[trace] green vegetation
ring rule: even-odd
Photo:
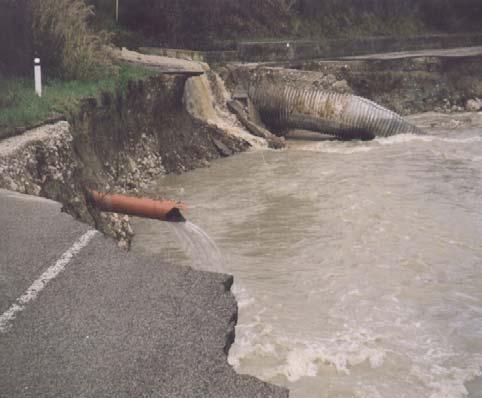
[[[210,50],[232,49],[240,39],[279,38],[309,38],[319,40],[332,37],[355,37],[381,35],[412,35],[421,33],[481,31],[482,4],[480,0],[217,0],[120,0],[119,25],[114,21],[115,5],[114,0],[0,0],[0,117],[0,132],[19,126],[28,126],[43,120],[53,113],[64,113],[83,97],[96,95],[103,90],[110,91],[130,78],[136,78],[151,72],[122,68],[116,77],[117,69],[113,64],[110,47],[111,40],[120,45],[149,45]],[[34,95],[32,78],[21,78],[31,74],[34,55],[41,58],[47,83],[44,87],[44,97],[38,98]]]
[[[356,38],[362,36],[388,36],[392,35],[405,36],[421,34],[431,30],[429,26],[424,19],[420,6],[425,0],[365,0],[361,2],[356,0],[339,0],[311,1],[307,0],[303,2],[298,1],[294,4],[299,6],[296,16],[298,22],[295,26],[298,33],[315,37],[352,37]]]
[[[234,47],[237,40],[250,40],[264,37],[301,39],[356,38],[363,36],[406,36],[432,33],[481,32],[482,0],[476,0],[211,0],[120,0],[119,22],[122,28],[143,36],[140,40],[151,45],[208,50],[222,50],[229,46]],[[114,19],[114,2],[110,0],[85,0],[96,7],[99,25],[107,26],[106,21]],[[119,38],[121,31],[117,30],[114,35]],[[118,44],[123,41],[114,39]]]
[[[60,115],[67,116],[78,109],[79,99],[98,96],[103,92],[114,92],[125,87],[129,80],[141,79],[156,73],[154,71],[124,66],[118,67],[114,65],[110,43],[111,35],[105,31],[106,25],[94,25],[94,7],[83,0],[0,0],[0,37],[7,39],[0,41],[0,53],[7,55],[0,58],[0,139],[19,128],[27,128],[40,123],[54,116]],[[33,56],[41,58],[44,82],[42,98],[36,97],[31,76]]]
[[[32,16],[32,28],[34,47],[44,58],[51,70],[55,71],[57,76],[66,79],[91,79],[100,77],[109,73],[112,65],[109,52],[105,47],[110,44],[110,36],[104,31],[94,32],[89,25],[89,19],[94,15],[93,8],[86,5],[83,0],[31,0],[30,9]]]
[[[0,99],[0,138],[17,127],[28,127],[39,123],[54,115],[67,115],[78,106],[80,99],[88,97],[99,97],[102,92],[114,92],[118,90],[124,90],[129,80],[136,80],[143,79],[156,74],[156,71],[128,66],[122,66],[118,68],[118,73],[100,80],[69,81],[53,80],[48,81],[43,88],[43,95],[40,99],[34,92],[33,79],[19,78],[6,79],[0,82],[0,91],[2,95]]]
[[[481,32],[482,0],[195,0],[119,0],[119,22],[114,21],[116,1],[112,0],[0,0],[0,72],[7,74],[29,74],[34,53],[39,56],[52,77],[64,79],[94,79],[110,73],[111,65],[109,46],[111,42],[131,48],[144,45],[205,50],[227,50],[235,48],[237,41],[263,37],[299,39],[358,38],[364,36],[405,36],[430,33]]]
[[[83,0],[0,0],[0,55],[0,72],[11,75],[19,75],[28,73],[31,69],[32,60],[34,56],[40,57],[51,78],[72,79],[86,80],[100,78],[112,73],[112,58],[109,50],[111,35],[101,29],[95,30],[92,23],[94,16],[94,9]]]

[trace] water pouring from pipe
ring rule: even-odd
[[[146,218],[164,221],[168,222],[171,232],[175,235],[181,246],[183,251],[191,258],[193,268],[206,271],[215,272],[223,272],[222,261],[220,251],[212,239],[198,226],[186,220],[181,211],[187,209],[186,204],[170,200],[155,200],[147,198],[140,198],[118,194],[110,194],[104,193],[94,190],[88,190],[88,198],[93,205],[103,211],[121,213]]]
[[[187,221],[182,223],[169,223],[168,226],[169,230],[173,233],[180,245],[182,250],[188,255],[191,261],[191,265],[194,269],[211,272],[217,272],[221,273],[225,272],[223,264],[223,260],[219,249],[215,243],[204,230],[192,222]]]

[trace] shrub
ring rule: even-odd
[[[101,77],[113,69],[109,48],[110,36],[105,31],[93,32],[89,26],[89,20],[93,15],[93,8],[86,5],[83,0],[31,0],[32,14],[32,24],[34,47],[50,75],[54,74],[64,79],[92,79]]]

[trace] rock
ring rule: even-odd
[[[260,120],[259,115],[253,105],[247,107],[252,109],[250,113],[249,114],[240,102],[236,100],[228,101],[227,105],[229,110],[237,115],[238,119],[249,132],[254,135],[260,137],[264,138],[268,143],[268,147],[275,149],[280,149],[284,147],[285,143],[283,138],[278,137],[265,128],[264,125],[258,125],[255,121],[251,120],[250,115],[251,112],[251,116],[255,112],[255,118]],[[248,101],[248,106],[250,103]]]
[[[131,157],[127,156],[126,158],[126,162],[130,171],[133,172],[137,170],[137,166],[136,163]]]
[[[346,80],[339,80],[341,81],[337,81],[332,85],[332,89],[337,92],[340,93],[351,93],[351,89]]]
[[[469,99],[466,103],[465,109],[470,112],[477,112],[482,109],[482,100],[478,99]]]
[[[213,142],[216,147],[218,150],[221,156],[226,157],[232,155],[233,153],[225,144],[218,140],[213,138]]]
[[[328,74],[322,79],[329,85],[333,85],[337,83],[337,81],[336,77],[332,74]]]
[[[117,244],[120,249],[127,251],[129,249],[130,245],[130,243],[126,240],[124,239],[120,239]]]
[[[10,185],[10,189],[13,191],[18,191],[19,189],[18,183],[17,185],[14,181],[11,181]]]

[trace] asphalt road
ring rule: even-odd
[[[236,302],[228,290],[233,280],[229,275],[203,273],[184,267],[161,263],[154,258],[139,258],[118,249],[114,242],[60,212],[60,204],[51,201],[0,190],[0,397],[288,397],[287,390],[261,382],[250,376],[237,375],[227,362],[225,352],[231,340],[237,313]]]

